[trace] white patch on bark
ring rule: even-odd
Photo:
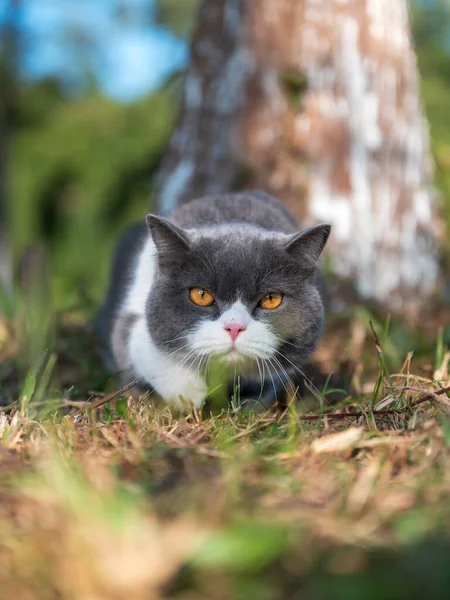
[[[311,181],[310,192],[310,198],[314,198],[314,210],[313,215],[314,219],[320,222],[331,222],[333,225],[333,237],[336,243],[347,243],[352,234],[352,215],[351,206],[346,197],[340,197],[336,194],[331,197],[328,179],[327,169],[322,165],[323,174],[320,177],[317,169],[315,175]]]
[[[226,191],[234,175],[234,158],[239,144],[237,132],[237,114],[244,100],[245,81],[249,67],[249,57],[243,38],[245,24],[242,20],[242,0],[206,1],[202,10],[202,36],[192,40],[196,50],[193,57],[201,56],[201,62],[193,58],[185,79],[183,109],[158,178],[158,207],[160,211],[166,213],[195,196]]]
[[[369,178],[369,169],[368,152],[365,134],[367,128],[373,126],[372,122],[366,120],[368,115],[376,119],[377,115],[370,115],[366,109],[367,93],[366,74],[359,46],[359,27],[357,21],[351,18],[343,18],[341,27],[342,63],[345,67],[343,80],[349,105],[348,125],[350,134],[350,153],[349,168],[353,199],[353,227],[352,235],[355,258],[354,263],[359,260],[359,285],[363,296],[372,294],[371,283],[372,262],[374,258],[374,234],[370,217],[372,210],[372,202]]]
[[[427,186],[430,176],[430,164],[428,130],[420,107],[415,59],[410,40],[407,8],[405,0],[366,0],[369,22],[365,31],[350,10],[335,14],[335,29],[340,51],[334,50],[333,65],[324,67],[315,58],[319,44],[314,31],[315,23],[305,23],[301,65],[307,65],[311,103],[314,98],[325,122],[332,124],[341,121],[349,136],[348,172],[350,183],[348,198],[333,186],[329,154],[311,165],[309,209],[314,220],[330,220],[333,224],[331,243],[335,269],[341,276],[356,277],[359,291],[363,296],[372,297],[399,309],[406,290],[431,290],[436,283],[437,267],[432,241],[432,230],[436,212],[433,198]],[[384,54],[377,56],[367,41],[367,34],[385,48]],[[331,92],[338,81],[338,98]],[[295,126],[305,126],[300,118]],[[364,34],[364,53],[361,45]]]
[[[189,110],[193,109],[197,109],[201,106],[202,102],[202,95],[201,82],[199,78],[195,73],[192,72],[187,75],[185,83],[185,91],[186,105]]]
[[[160,204],[163,208],[165,213],[169,213],[177,207],[178,203],[178,199],[187,185],[194,171],[194,167],[190,159],[179,163],[170,175],[160,191]]]
[[[246,61],[246,52],[244,48],[239,48],[232,54],[223,69],[223,78],[219,81],[217,89],[217,101],[216,108],[223,113],[234,114],[237,109],[241,104],[243,99],[242,88],[244,80],[244,68]]]

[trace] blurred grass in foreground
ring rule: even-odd
[[[365,316],[358,317],[355,327],[366,325],[367,338],[362,347],[354,346],[362,334],[337,335],[343,355],[351,355],[352,347],[360,354],[362,370],[354,373],[353,392],[333,406],[329,404],[329,381],[317,391],[323,401],[319,411],[305,415],[300,407],[289,406],[284,413],[244,414],[235,406],[214,416],[207,414],[176,418],[169,409],[152,407],[147,400],[119,397],[94,411],[85,402],[90,392],[60,387],[64,369],[74,369],[60,354],[43,352],[18,381],[22,386],[10,394],[12,401],[0,414],[0,598],[136,600],[165,598],[219,600],[227,598],[281,600],[293,598],[347,600],[353,598],[445,599],[450,592],[447,558],[450,547],[450,446],[449,391],[449,355],[442,333],[416,371],[410,356],[399,369],[391,369],[399,348],[389,337],[389,327],[374,326],[380,347],[377,354]],[[71,349],[83,364],[90,360],[79,347]]]

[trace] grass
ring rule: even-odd
[[[114,393],[114,385],[100,369],[85,323],[75,314],[60,315],[50,351],[40,353],[28,366],[19,360],[28,346],[27,323],[17,312],[0,321],[0,347],[3,408],[0,419],[0,598],[61,599],[270,599],[449,598],[450,582],[446,559],[450,547],[450,482],[449,353],[446,347],[448,331],[441,330],[436,340],[418,349],[418,362],[409,355],[395,370],[401,350],[393,323],[388,328],[375,323],[372,331],[366,313],[347,323],[347,335],[342,335],[343,323],[333,323],[316,358],[325,370],[331,371],[330,354],[336,356],[333,344],[340,343],[342,360],[358,356],[352,372],[352,396],[338,391],[327,377],[309,407],[290,405],[284,412],[242,413],[236,407],[237,391],[232,409],[215,414],[173,415],[168,408],[154,406],[147,400]],[[106,396],[94,390],[108,388],[113,392]],[[340,398],[336,404],[328,402],[333,395]]]

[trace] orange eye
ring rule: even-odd
[[[266,295],[261,299],[259,303],[260,307],[266,310],[271,310],[275,309],[281,305],[283,298],[283,294],[274,292]]]
[[[191,301],[198,306],[207,307],[213,304],[215,300],[213,296],[208,291],[204,289],[199,287],[194,288],[190,289],[189,293]]]

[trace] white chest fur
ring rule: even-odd
[[[150,235],[136,261],[134,272],[123,304],[119,312],[118,318],[134,315],[135,319],[131,328],[127,335],[126,364],[119,364],[119,368],[131,370],[134,374],[153,387],[164,400],[180,407],[185,403],[192,403],[195,407],[199,408],[207,394],[207,386],[203,378],[188,367],[179,356],[167,355],[155,346],[147,327],[145,313],[147,299],[156,276],[157,266],[156,249]]]

